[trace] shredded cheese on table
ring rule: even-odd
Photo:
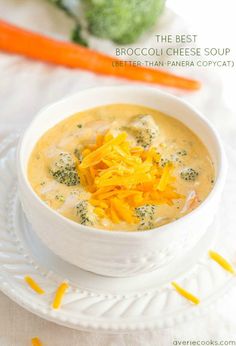
[[[57,288],[54,299],[52,306],[55,309],[61,308],[60,307],[62,303],[62,300],[65,294],[69,287],[68,283],[66,282],[64,282]]]
[[[24,281],[25,279],[25,281],[31,288],[32,289],[37,293],[39,294],[43,294],[46,292],[29,276],[25,276]]]
[[[176,290],[179,294],[188,300],[197,305],[198,304],[200,303],[200,300],[195,296],[189,292],[187,291],[176,283],[174,282],[171,283],[171,284]]]
[[[218,253],[211,250],[208,253],[211,259],[212,259],[216,262],[224,269],[232,274],[235,274],[235,271],[231,264],[219,254]]]
[[[32,338],[31,342],[32,346],[43,346],[43,345],[38,337],[34,337],[36,338]]]
[[[80,177],[81,183],[87,191],[91,193],[91,198],[89,201],[96,209],[94,210],[98,217],[106,217],[116,223],[123,221],[132,224],[140,222],[135,214],[135,208],[146,204],[153,205],[157,205],[164,204],[173,205],[173,200],[184,197],[177,193],[173,185],[175,178],[173,175],[173,164],[167,164],[163,168],[160,163],[161,157],[154,147],[150,148],[146,150],[141,147],[131,147],[130,143],[127,139],[127,134],[124,132],[115,137],[108,132],[104,135],[97,135],[96,143],[85,148],[82,153],[82,161],[78,166],[78,173]]]

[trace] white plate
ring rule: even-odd
[[[0,147],[0,254],[1,271],[0,276],[0,287],[4,293],[20,305],[32,312],[48,320],[76,329],[93,331],[97,330],[107,332],[125,332],[155,328],[165,328],[185,321],[209,310],[236,281],[234,277],[226,272],[214,262],[208,258],[207,251],[210,247],[215,249],[231,260],[236,257],[236,253],[233,249],[233,228],[236,223],[236,199],[235,194],[231,193],[235,188],[236,183],[233,178],[233,171],[228,178],[220,215],[201,240],[195,249],[181,258],[158,271],[130,278],[110,278],[97,275],[82,270],[65,262],[51,252],[43,245],[32,231],[22,212],[16,192],[15,149],[18,137],[14,135],[6,139]],[[50,307],[56,287],[65,279],[69,281],[70,288],[63,301],[63,305],[60,310],[54,310]],[[169,283],[174,280],[200,298],[201,302],[199,306],[195,306],[177,294]],[[24,275],[30,275],[40,284],[47,293],[42,296],[37,295],[24,282]],[[232,167],[236,166],[235,159],[232,153],[228,151]]]

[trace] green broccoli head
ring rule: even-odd
[[[55,180],[62,184],[64,184],[68,186],[72,186],[77,185],[80,183],[80,179],[76,168],[76,164],[71,154],[66,152],[61,152],[59,155],[54,158],[49,169],[50,174],[54,177]]]
[[[156,137],[156,133],[155,129],[147,128],[145,128],[138,132],[137,133],[136,140],[138,145],[142,146],[143,148],[147,148],[151,146],[153,143]]]
[[[85,200],[81,200],[76,206],[76,215],[80,224],[88,226],[93,226],[95,221],[95,215],[94,215],[92,206]]]
[[[149,148],[158,138],[159,133],[159,129],[151,115],[140,115],[136,117],[135,118],[131,123],[128,130],[131,131],[135,138],[137,143],[137,145],[141,146],[144,148]]]
[[[84,8],[89,30],[94,35],[103,38],[108,38],[119,44],[128,44],[136,41],[139,36],[152,26],[154,25],[164,6],[165,0],[83,0]]]
[[[136,208],[135,211],[136,215],[140,220],[139,229],[142,230],[147,230],[153,228],[154,224],[155,214],[156,210],[156,206],[155,205],[151,205],[147,204]]]
[[[184,168],[180,174],[181,178],[186,181],[195,181],[197,178],[199,174],[195,169],[191,168]]]

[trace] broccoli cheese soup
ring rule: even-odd
[[[181,122],[171,117],[152,109],[137,105],[119,104],[114,104],[87,110],[73,115],[65,119],[49,130],[39,139],[31,155],[28,166],[28,177],[33,189],[45,203],[62,215],[83,225],[110,230],[137,231],[147,230],[170,222],[179,218],[195,209],[207,196],[211,190],[214,183],[214,167],[207,149],[197,136]]]

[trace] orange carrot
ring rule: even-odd
[[[34,59],[65,66],[72,68],[79,68],[106,75],[126,78],[132,80],[140,81],[190,90],[196,90],[200,88],[200,83],[197,81],[178,76],[164,71],[142,67],[129,65],[120,60],[95,51],[76,44],[65,42],[44,36],[40,34],[29,31],[1,20],[0,21],[0,51],[4,51],[9,53],[18,54]]]

